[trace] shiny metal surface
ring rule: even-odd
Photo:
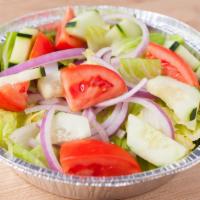
[[[14,169],[16,173],[32,184],[42,189],[58,195],[76,199],[120,199],[126,198],[144,193],[153,189],[163,184],[167,181],[174,175],[179,172],[187,169],[200,162],[200,147],[198,147],[185,158],[178,162],[176,162],[167,166],[146,172],[125,176],[105,178],[86,177],[68,176],[42,168],[33,165],[11,156],[4,150],[0,148],[0,160]],[[181,35],[186,41],[187,45],[197,57],[200,57],[198,52],[200,52],[200,34],[196,30],[181,22],[172,18],[155,13],[140,10],[136,10],[122,7],[102,6],[93,6],[91,7],[77,6],[75,11],[80,12],[85,9],[96,8],[103,12],[119,12],[133,14],[139,19],[141,20],[151,27],[166,33],[176,33]],[[22,17],[0,27],[0,41],[4,40],[5,33],[9,31],[20,30],[22,27],[33,26],[33,27],[60,19],[64,13],[65,8],[56,8],[50,10],[42,11],[38,13],[34,13],[27,16]]]

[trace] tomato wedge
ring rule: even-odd
[[[164,75],[171,76],[171,77],[176,79],[193,86],[198,87],[199,87],[199,83],[197,77],[188,63],[185,62],[183,58],[182,58],[174,52],[169,49],[166,48],[157,44],[150,42],[147,48],[148,55],[146,56],[148,57],[157,58],[161,60],[162,65],[163,69],[162,74]]]
[[[60,50],[74,48],[85,47],[86,45],[84,41],[74,36],[70,35],[66,32],[65,27],[66,23],[68,22],[75,17],[75,15],[74,10],[70,7],[68,7],[66,11],[66,15],[65,16],[57,28],[57,30],[55,44],[57,50]]]
[[[53,52],[55,50],[54,47],[54,46],[47,36],[41,32],[39,32],[37,36],[34,44],[29,57],[31,59],[45,54]]]
[[[78,140],[70,142],[65,143],[61,146],[60,153],[60,161],[62,168],[65,173],[84,176],[113,176],[126,175],[134,173],[141,172],[139,164],[135,161],[133,157],[124,150],[116,145],[108,143],[105,143],[101,141],[95,140],[89,139],[91,140]]]
[[[2,108],[6,110],[17,112],[23,111],[26,107],[27,103],[27,97],[28,99],[27,92],[29,86],[29,82],[24,82],[22,83],[15,84],[13,85],[9,84],[3,85],[5,86],[0,87],[0,108]]]
[[[102,66],[89,64],[85,64],[81,65],[75,65],[71,67],[61,69],[61,81],[64,89],[65,97],[67,100],[70,107],[73,111],[78,111],[82,109],[87,108],[105,100],[110,99],[123,94],[127,89],[126,85],[123,79],[116,73]]]

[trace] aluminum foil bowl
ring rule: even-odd
[[[164,167],[142,173],[116,177],[103,178],[87,177],[86,178],[75,176],[65,175],[32,165],[10,155],[4,149],[0,149],[0,159],[3,163],[7,164],[18,174],[33,185],[49,192],[62,196],[75,199],[85,199],[89,200],[100,199],[106,200],[117,199],[122,199],[141,194],[151,190],[165,183],[174,175],[179,172],[187,169],[200,162],[200,146],[199,146],[185,158],[179,161]],[[104,6],[94,6],[90,7],[82,6],[75,6],[76,11],[80,11],[93,8],[97,9],[103,12],[117,12],[128,13],[145,22],[148,26],[166,33],[176,33],[182,36],[185,40],[187,44],[186,46],[199,58],[200,46],[200,33],[189,26],[175,19],[155,13],[134,9],[122,7]],[[65,9],[64,7],[62,8],[57,8],[43,11],[19,18],[0,27],[0,41],[4,40],[6,32],[19,30],[23,27],[32,26],[36,26],[60,19],[64,13]]]

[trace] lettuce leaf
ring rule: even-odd
[[[160,45],[163,45],[165,43],[165,39],[166,39],[163,33],[157,32],[153,32],[149,34],[149,40],[152,42],[156,43]]]
[[[106,36],[107,30],[99,26],[89,26],[87,30],[86,31],[85,37],[88,45],[88,48],[95,52],[96,52],[100,49],[104,47],[109,46],[109,42],[105,36]]]
[[[0,109],[0,146],[7,149],[8,143],[7,145],[8,139],[10,135],[15,129],[19,127],[23,124],[25,119],[25,115],[23,113],[19,113],[7,111]]]
[[[123,149],[127,151],[131,151],[127,144],[127,138],[126,137],[120,138],[116,135],[113,135],[110,140],[110,141]]]
[[[37,147],[31,151],[29,151],[20,145],[15,143],[11,146],[11,143],[10,146],[9,152],[12,152],[12,155],[25,161],[36,165],[42,167],[47,167],[46,161],[44,160],[45,158],[42,151],[41,150],[41,146]]]
[[[137,160],[142,170],[142,171],[146,171],[151,170],[157,168],[156,166],[150,163],[142,158],[138,156],[136,156],[136,160]]]
[[[131,83],[136,83],[140,80],[146,77],[147,78],[152,78],[157,76],[161,74],[161,65],[160,60],[156,59],[152,59],[134,58],[121,58],[120,61],[120,65],[119,69],[118,69],[121,75]]]
[[[26,117],[25,124],[28,124],[40,121],[40,119],[41,121],[44,116],[45,111],[43,110],[38,112],[28,114]]]
[[[138,37],[134,39],[132,38],[124,38],[118,41],[113,43],[111,47],[112,49],[112,55],[115,56],[121,56],[127,53],[128,53],[133,50],[138,46],[141,41],[141,36]]]

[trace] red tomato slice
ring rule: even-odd
[[[27,102],[27,90],[29,86],[29,82],[23,82],[25,83],[20,83],[12,85],[10,84],[5,85],[1,87],[0,88],[0,108],[2,108],[6,110],[19,112],[24,110],[26,108]]]
[[[61,146],[60,153],[60,161],[64,172],[70,174],[86,176],[113,176],[126,175],[134,173],[141,172],[139,164],[125,151],[116,145],[102,142],[103,141],[91,140],[80,140],[76,141],[68,142]]]
[[[165,75],[171,76],[171,77],[191,85],[196,87],[200,87],[199,86],[198,80],[190,65],[183,60],[185,59],[182,58],[174,52],[169,49],[166,48],[154,43],[150,42],[147,48],[147,52],[151,55],[147,55],[147,57],[152,57],[160,59],[163,67],[163,69],[162,73]]]
[[[74,48],[85,47],[86,45],[84,41],[74,36],[69,35],[66,31],[65,28],[66,23],[68,22],[75,17],[75,15],[74,10],[70,7],[68,7],[66,11],[66,14],[62,21],[60,23],[57,29],[55,45],[57,50],[61,50],[65,49]]]
[[[52,43],[48,38],[46,35],[41,32],[40,31],[37,36],[34,44],[29,57],[31,59],[45,54],[50,53],[54,51],[54,47]]]
[[[104,67],[96,65],[86,64],[82,64],[84,65],[79,65],[61,69],[61,80],[64,90],[65,96],[71,109],[74,111],[78,111],[82,109],[87,108],[105,100],[113,98],[122,94],[127,91],[126,85],[123,79],[116,73]]]

